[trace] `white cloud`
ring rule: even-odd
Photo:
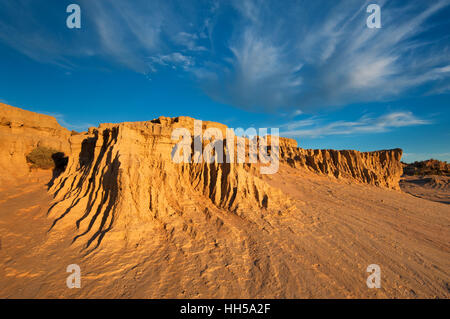
[[[163,55],[160,54],[155,56],[150,57],[150,65],[152,66],[152,70],[156,71],[156,65],[165,66],[175,68],[180,67],[186,70],[194,65],[195,63],[192,57],[186,56],[178,52],[174,52],[174,53]]]
[[[8,1],[0,7],[0,41],[35,60],[68,68],[75,68],[74,59],[99,57],[143,74],[168,66],[190,72],[209,96],[221,102],[258,111],[279,111],[289,114],[296,110],[309,111],[317,108],[369,101],[378,101],[392,98],[426,84],[427,94],[449,93],[450,83],[450,50],[447,33],[440,29],[446,27],[445,23],[437,23],[431,19],[450,5],[450,0],[422,1],[376,1],[382,8],[382,29],[368,29],[365,24],[367,16],[366,8],[369,1],[352,0],[331,2],[327,0],[296,2],[265,0],[212,1],[206,4],[202,3],[135,0],[131,1],[79,0],[82,11],[82,28],[79,33],[63,29],[55,33],[52,18],[59,15],[57,6],[46,6],[50,19],[42,19],[40,4],[30,0]]]
[[[171,5],[165,1],[154,1],[136,0],[132,3],[124,0],[110,1],[100,0],[96,1],[84,0],[78,0],[81,8],[82,26],[78,31],[68,30],[63,23],[57,33],[54,27],[60,21],[53,18],[66,14],[55,11],[61,9],[61,6],[45,6],[46,15],[42,15],[42,5],[30,0],[17,0],[0,7],[0,40],[18,51],[39,62],[53,64],[66,68],[74,68],[73,58],[83,58],[100,57],[116,64],[124,66],[136,72],[146,74],[149,70],[146,58],[169,50],[170,45],[169,40],[172,36],[181,32],[184,27],[181,21],[184,17],[177,15]],[[183,44],[191,46],[191,42]],[[197,46],[190,49],[199,49]],[[189,20],[190,16],[183,19]]]
[[[322,120],[318,118],[312,118],[303,120],[295,121],[282,125],[280,130],[283,136],[292,137],[310,137],[314,138],[326,136],[339,135],[378,133],[387,132],[395,128],[420,125],[427,125],[433,123],[430,121],[425,119],[421,119],[417,117],[410,112],[394,112],[376,117],[371,117],[367,115],[363,116],[356,121],[339,121],[323,124]]]
[[[191,51],[207,51],[207,48],[198,44],[199,40],[199,36],[197,34],[193,34],[185,32],[179,32],[174,38],[175,43],[184,47],[188,50]]]
[[[227,58],[227,71],[217,78],[216,88],[206,90],[213,98],[243,107],[258,110],[278,111],[282,109],[299,109],[306,111],[320,107],[333,106],[366,101],[379,101],[394,97],[416,87],[433,82],[433,89],[448,87],[450,55],[445,45],[445,31],[440,39],[434,39],[430,45],[418,37],[434,25],[428,23],[432,16],[450,4],[448,0],[408,4],[400,2],[384,7],[385,1],[378,1],[382,8],[383,29],[370,29],[365,26],[367,4],[360,1],[339,1],[325,6],[319,1],[280,5],[277,1],[234,1],[235,6],[242,16],[229,43],[232,56]]]
[[[445,73],[450,72],[450,65],[440,68],[436,68],[435,71],[435,72],[440,73]]]

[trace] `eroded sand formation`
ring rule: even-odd
[[[450,164],[444,161],[440,161],[432,159],[423,161],[406,164],[407,163],[402,163],[405,176],[406,175],[413,175],[420,176],[429,175],[450,176]]]
[[[386,150],[370,152],[360,152],[352,150],[307,150],[296,147],[296,141],[294,141],[288,146],[281,148],[281,159],[286,162],[291,166],[296,168],[300,167],[304,167],[318,173],[324,174],[338,178],[346,178],[371,185],[395,189],[399,190],[399,180],[402,174],[402,166],[400,162],[402,151],[401,149]]]
[[[3,251],[2,296],[47,297],[237,297],[449,297],[449,226],[448,206],[412,197],[400,192],[398,185],[401,172],[401,149],[363,153],[355,151],[309,150],[298,148],[294,140],[280,138],[280,171],[272,175],[260,175],[257,165],[229,163],[174,163],[169,156],[176,141],[171,139],[172,130],[177,127],[192,129],[193,118],[160,118],[152,121],[101,125],[84,133],[72,133],[58,125],[54,119],[1,104],[0,109],[0,163],[3,173],[0,188],[0,211]],[[69,158],[66,169],[58,176],[30,170],[24,156],[38,145],[49,146],[64,152]],[[76,291],[65,287],[65,266],[78,263],[84,272],[83,288]],[[383,289],[368,289],[365,283],[367,264],[380,263],[384,274]],[[203,129],[210,127],[227,128],[221,124],[203,121]],[[33,224],[26,228],[23,220]]]
[[[132,241],[142,224],[158,221],[163,223],[173,215],[182,215],[186,208],[204,215],[206,207],[198,204],[199,198],[208,199],[217,208],[244,215],[247,210],[281,210],[289,208],[289,199],[279,190],[271,187],[257,176],[256,169],[250,165],[231,163],[174,163],[171,158],[171,153],[177,141],[171,139],[172,131],[178,127],[193,129],[193,118],[180,117],[175,119],[161,118],[153,121],[115,124],[103,124],[98,128],[90,129],[88,133],[71,136],[69,140],[71,149],[67,169],[54,182],[50,192],[55,193],[55,202],[50,211],[50,216],[55,217],[55,225],[62,223],[76,225],[80,230],[80,236],[88,238],[87,247],[94,240],[98,246],[106,233],[113,228],[126,241]],[[209,127],[223,127],[219,123],[205,122],[203,129]]]
[[[25,155],[32,151],[36,146],[41,146],[53,148],[61,151],[65,153],[69,153],[69,138],[71,132],[59,125],[55,118],[50,116],[24,110],[1,103],[0,104],[0,169],[2,173],[0,176],[0,183],[5,183],[12,180],[29,175],[29,167],[26,161]]]

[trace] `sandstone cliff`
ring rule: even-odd
[[[193,135],[194,119],[187,117],[168,118],[162,117],[151,121],[114,124],[103,124],[84,133],[72,134],[58,124],[54,118],[22,110],[2,104],[0,110],[0,165],[5,173],[2,177],[24,175],[29,169],[24,157],[30,150],[38,145],[55,148],[67,154],[69,159],[65,171],[52,182],[50,191],[54,196],[54,202],[48,214],[54,220],[51,229],[64,229],[68,227],[75,231],[74,241],[89,251],[99,245],[106,234],[113,231],[116,235],[110,237],[122,242],[133,243],[141,239],[148,225],[158,224],[169,232],[191,227],[185,222],[203,216],[219,230],[221,219],[213,214],[214,210],[230,212],[238,216],[244,216],[248,220],[259,220],[261,216],[288,212],[292,206],[291,200],[277,188],[271,186],[260,177],[258,164],[219,163],[174,163],[170,157],[176,141],[171,138],[175,128],[187,128]],[[355,151],[305,150],[297,147],[296,141],[280,137],[280,161],[293,167],[307,169],[317,173],[383,187],[397,189],[402,169],[400,164],[401,150],[380,151],[365,153]],[[218,128],[225,137],[226,125],[212,122],[202,122],[201,132],[209,128]],[[207,146],[205,141],[202,150]]]
[[[293,167],[303,167],[318,173],[336,177],[337,178],[345,178],[372,185],[400,190],[399,182],[403,169],[400,161],[402,154],[402,150],[398,149],[369,152],[361,152],[353,150],[315,150],[298,148],[294,140],[280,142],[281,150],[280,159]]]
[[[68,139],[71,132],[58,124],[55,118],[45,115],[23,110],[15,107],[0,103],[0,169],[3,172],[0,176],[0,182],[17,178],[26,175],[29,170],[25,156],[34,148],[38,146],[43,146],[51,148],[67,153],[69,149]]]
[[[86,248],[99,246],[103,237],[114,225],[116,233],[122,240],[134,242],[133,238],[141,236],[141,232],[135,232],[148,222],[159,223],[171,228],[182,227],[186,214],[203,215],[215,207],[238,214],[251,214],[257,211],[276,211],[289,209],[289,199],[277,189],[271,187],[259,178],[254,168],[246,164],[222,163],[174,163],[170,156],[176,141],[171,139],[172,132],[176,127],[193,129],[194,118],[181,117],[172,119],[162,118],[153,121],[115,124],[103,124],[87,133],[70,137],[71,156],[66,170],[55,182],[51,190],[55,195],[55,203],[49,214],[55,218],[54,227],[75,225],[79,231],[74,240],[83,242]],[[209,127],[222,127],[221,123],[203,122],[203,130]]]

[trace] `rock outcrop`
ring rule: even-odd
[[[0,176],[0,182],[4,183],[8,180],[25,176],[29,171],[29,167],[26,162],[26,156],[34,147],[41,146],[52,148],[65,153],[69,152],[69,144],[68,139],[72,132],[59,125],[54,117],[28,111],[1,103],[0,104],[0,169],[2,173]]]
[[[401,162],[402,150],[398,149],[369,152],[361,152],[353,150],[315,150],[298,148],[294,140],[288,141],[279,142],[281,147],[280,154],[280,159],[293,167],[301,167],[306,168],[317,173],[340,178],[345,178],[357,181],[362,183],[399,190],[399,181],[402,174],[402,167]]]
[[[71,156],[66,170],[55,182],[51,190],[55,195],[55,203],[49,214],[55,218],[54,227],[75,225],[79,231],[74,240],[84,239],[85,247],[95,247],[100,244],[104,235],[114,226],[116,232],[121,232],[120,237],[130,241],[136,233],[134,231],[149,222],[160,222],[167,225],[175,216],[194,211],[203,214],[210,205],[239,215],[257,211],[273,212],[289,208],[289,199],[277,189],[271,187],[258,177],[255,168],[248,164],[226,163],[175,163],[171,158],[172,151],[177,141],[170,139],[174,128],[189,128],[192,132],[194,119],[186,117],[160,118],[152,121],[114,124],[103,124],[98,128],[91,128],[87,133],[70,137]],[[226,127],[217,123],[203,122],[203,131],[209,127]]]
[[[403,171],[405,175],[437,175],[450,176],[450,164],[445,161],[441,161],[433,159],[422,161],[418,162],[418,161],[409,164],[403,163]]]

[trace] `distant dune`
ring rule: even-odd
[[[369,152],[325,150],[306,150],[298,147],[295,140],[280,138],[280,166],[277,174],[263,175],[259,169],[262,164],[236,163],[175,163],[170,157],[177,141],[170,139],[174,128],[185,128],[193,134],[194,119],[187,117],[168,118],[162,117],[150,121],[104,124],[81,133],[72,132],[62,127],[51,117],[0,104],[0,224],[2,248],[0,254],[2,268],[0,297],[198,298],[436,298],[449,298],[449,205],[411,196],[401,191],[399,182],[403,171],[400,149]],[[51,171],[31,167],[27,155],[35,149],[58,151],[66,159],[63,166]],[[82,289],[66,289],[66,266],[74,263],[81,266]],[[382,288],[368,289],[366,267],[377,263],[382,268]],[[204,121],[202,131],[214,126],[224,132],[226,125]],[[433,179],[438,189],[442,180]],[[448,192],[448,182],[441,187]]]

